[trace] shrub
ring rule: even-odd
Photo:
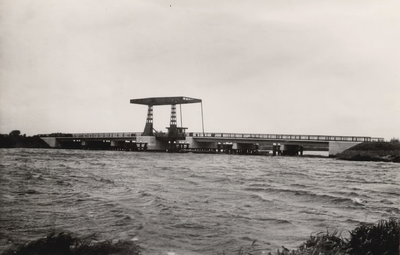
[[[362,225],[358,227],[354,230],[350,232],[351,237],[348,243],[348,252],[355,255],[363,255],[367,254],[372,255],[378,255],[382,254],[391,255],[399,255],[399,237],[400,226],[399,221],[392,219],[388,221],[380,221],[378,224],[370,226],[366,225]]]
[[[2,253],[4,255],[77,255],[107,255],[111,254],[118,255],[137,255],[141,254],[139,247],[135,243],[124,241],[119,241],[116,243],[112,243],[111,241],[95,242],[95,235],[81,238],[74,237],[68,233],[60,233],[58,234],[52,233],[45,237],[18,247],[12,248]]]

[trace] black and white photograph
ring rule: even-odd
[[[236,0],[84,0],[0,0],[0,255],[353,255],[399,255],[400,215],[400,2],[396,0],[275,1],[269,0],[240,1]]]

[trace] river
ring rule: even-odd
[[[163,254],[190,255],[228,253],[243,246],[250,246],[254,240],[262,250],[274,252],[283,246],[293,250],[313,233],[335,230],[342,231],[344,236],[361,223],[375,223],[380,220],[400,216],[400,165],[395,163],[371,162],[353,162],[314,157],[251,156],[189,153],[178,154],[140,152],[48,149],[0,149],[1,230],[0,235],[0,252],[13,244],[37,239],[53,231],[69,231],[79,235],[98,234],[100,239],[131,240],[138,242],[143,249],[143,254]]]

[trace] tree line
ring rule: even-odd
[[[30,137],[31,136],[26,136],[26,134],[21,135],[21,131],[19,130],[14,130],[7,134],[0,134],[0,148],[49,148],[49,145],[46,143],[37,135]]]

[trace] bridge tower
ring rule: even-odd
[[[152,136],[154,135],[153,130],[154,130],[153,125],[153,105],[148,105],[148,109],[147,116],[146,124],[143,132],[142,135],[147,136]]]
[[[168,129],[168,137],[177,137],[180,133],[182,134],[184,130],[179,130],[182,132],[178,132],[177,122],[176,111],[176,104],[172,104],[171,106],[171,110],[170,125]],[[181,128],[183,128],[182,126]]]

